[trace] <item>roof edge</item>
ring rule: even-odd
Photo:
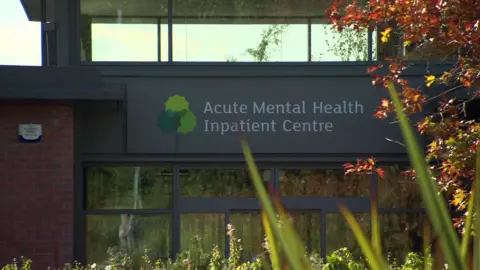
[[[32,17],[29,9],[27,4],[26,4],[25,0],[20,0],[20,2],[22,5],[26,15],[29,21],[32,21]]]

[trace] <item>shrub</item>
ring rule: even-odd
[[[181,253],[177,255],[175,260],[170,259],[153,261],[148,255],[148,249],[139,253],[129,254],[123,253],[115,248],[111,248],[106,251],[109,256],[108,261],[101,263],[96,263],[84,266],[78,263],[66,264],[61,270],[118,270],[123,269],[158,270],[254,270],[271,269],[270,264],[270,256],[268,248],[268,240],[265,236],[264,243],[264,252],[256,257],[251,261],[242,261],[240,256],[242,249],[241,239],[238,239],[235,234],[235,230],[232,225],[228,225],[227,229],[227,233],[230,238],[229,251],[230,256],[226,258],[217,245],[210,251],[206,251],[201,248],[199,237],[192,239],[192,249]],[[312,269],[323,270],[359,270],[368,269],[367,261],[362,258],[355,258],[347,248],[342,248],[335,251],[327,257],[325,262],[318,253],[313,253],[307,254],[308,261],[311,265]],[[409,253],[405,259],[405,263],[399,266],[395,260],[390,260],[390,270],[409,270],[424,269],[424,258],[419,254],[413,253]],[[15,260],[10,264],[3,266],[1,270],[30,270],[33,262],[27,258],[21,257],[19,260]],[[428,262],[432,261],[430,256]]]

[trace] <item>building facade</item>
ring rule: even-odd
[[[244,245],[244,258],[252,258],[261,251],[263,234],[259,214],[260,208],[246,170],[240,146],[240,137],[245,137],[251,146],[266,183],[280,195],[309,251],[325,255],[341,247],[356,249],[355,240],[338,210],[338,201],[348,205],[368,231],[371,199],[378,199],[385,249],[398,255],[421,249],[419,239],[425,217],[416,185],[399,174],[408,164],[407,156],[398,127],[390,122],[373,119],[373,112],[387,92],[371,87],[371,78],[365,69],[382,56],[398,52],[396,45],[378,48],[376,33],[347,33],[336,37],[322,17],[329,1],[248,1],[217,0],[213,1],[161,0],[134,1],[116,0],[23,0],[29,19],[42,21],[44,67],[1,67],[3,88],[0,92],[1,197],[0,214],[7,218],[0,229],[0,263],[8,262],[14,256],[30,256],[38,270],[72,261],[101,262],[107,258],[107,251],[148,249],[152,258],[166,258],[192,247],[192,238],[201,237],[199,243],[205,250],[217,245],[227,253],[226,224],[233,224]],[[342,164],[371,156],[375,156],[386,171],[385,179],[379,180],[377,175],[345,177]],[[425,71],[441,72],[446,66],[420,60],[409,72],[411,84],[423,84]],[[22,124],[42,125],[42,137],[34,142],[20,140],[18,128]]]

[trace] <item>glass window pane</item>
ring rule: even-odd
[[[359,32],[350,27],[345,28],[342,32],[338,32],[333,26],[325,21],[317,21],[312,24],[311,32],[312,30],[312,61],[368,61],[368,30]]]
[[[200,248],[206,252],[210,252],[216,244],[221,251],[225,251],[225,242],[226,232],[225,215],[220,213],[190,213],[188,214],[181,214],[180,219],[180,245],[181,251],[189,251]]]
[[[86,187],[87,209],[133,209],[172,208],[172,184],[173,182],[172,169],[168,167],[88,167],[86,170]]]
[[[108,251],[110,248],[112,252],[127,254],[134,257],[136,253],[142,255],[145,249],[149,249],[149,255],[150,259],[155,260],[160,258],[164,259],[172,256],[172,222],[171,215],[125,215],[86,215],[86,257],[87,263],[95,263],[100,264],[106,261],[109,257]]]
[[[269,62],[292,61],[308,61],[308,23],[307,16],[323,16],[326,5],[323,1],[307,0],[303,1],[293,0],[278,1],[274,0],[255,1],[251,0],[221,0],[213,2],[174,0],[173,24],[173,61],[196,61]]]
[[[262,244],[264,236],[263,226],[261,217],[260,213],[256,212],[232,212],[230,215],[230,223],[234,226],[237,239],[240,239],[243,250],[241,256],[243,260],[248,261],[255,257],[259,255],[263,252]]]
[[[189,170],[180,170],[180,192],[183,197],[202,197],[206,198],[211,197],[256,197],[256,192],[247,170],[233,169],[189,169]],[[260,170],[265,181],[269,181],[271,176],[271,170]]]
[[[370,192],[370,176],[366,175],[344,175],[343,169],[292,169],[290,170],[280,170],[279,173],[280,188],[281,196],[298,197],[337,197],[335,196],[356,197],[369,196]]]
[[[343,216],[343,215],[335,213],[336,214],[326,214],[326,241],[327,255],[341,248],[346,247],[357,258],[363,255],[361,249],[357,243],[357,241],[351,229]],[[371,226],[370,213],[354,213],[354,216],[361,226],[364,231],[369,235],[370,235]]]
[[[167,0],[151,1],[98,0],[81,0],[81,16],[80,20],[81,42],[81,59],[84,61],[139,61],[146,62],[167,61],[168,53]]]
[[[299,235],[303,242],[306,248],[307,252],[320,254],[321,248],[321,213],[318,211],[290,211],[290,215],[295,229]]]
[[[385,253],[391,253],[392,257],[401,262],[405,259],[406,255],[410,252],[416,252],[421,253],[423,249],[423,243],[424,223],[427,219],[426,215],[422,213],[394,213],[390,214],[380,214],[382,239],[383,249]]]
[[[456,61],[458,57],[458,52],[456,49],[455,45],[445,50],[445,48],[440,49],[435,47],[435,43],[426,42],[420,45],[412,44],[409,46],[404,46],[400,32],[395,30],[391,32],[389,40],[385,43],[381,42],[381,33],[385,27],[380,27],[381,31],[375,31],[373,36],[374,46],[377,52],[374,56],[374,60],[382,60],[386,57],[394,58],[395,57],[399,57],[407,61]]]
[[[383,167],[386,177],[378,179],[379,193],[379,208],[394,208],[398,207],[411,208],[422,208],[422,200],[419,185],[412,179],[400,173],[405,169],[397,166],[391,166],[387,167]]]

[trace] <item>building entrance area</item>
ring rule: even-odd
[[[181,252],[199,248],[210,252],[215,245],[228,257],[228,224],[232,224],[243,247],[242,258],[249,260],[263,252],[264,233],[260,213],[260,206],[256,198],[255,190],[244,164],[163,164],[150,163],[133,165],[119,164],[83,164],[83,211],[80,218],[84,224],[77,256],[83,257],[85,262],[101,262],[107,259],[110,253],[142,254],[147,249],[151,259],[170,258]],[[415,183],[401,175],[402,166],[395,164],[384,164],[385,178],[379,179],[377,175],[345,175],[341,164],[259,164],[266,187],[279,195],[308,251],[324,257],[339,248],[346,247],[356,255],[361,255],[355,239],[343,217],[339,212],[338,203],[343,203],[353,212],[365,230],[370,231],[370,207],[372,198],[378,200],[383,244],[386,251],[403,258],[406,252],[419,250],[423,246],[418,240],[423,232],[424,211],[421,207],[421,199]]]

